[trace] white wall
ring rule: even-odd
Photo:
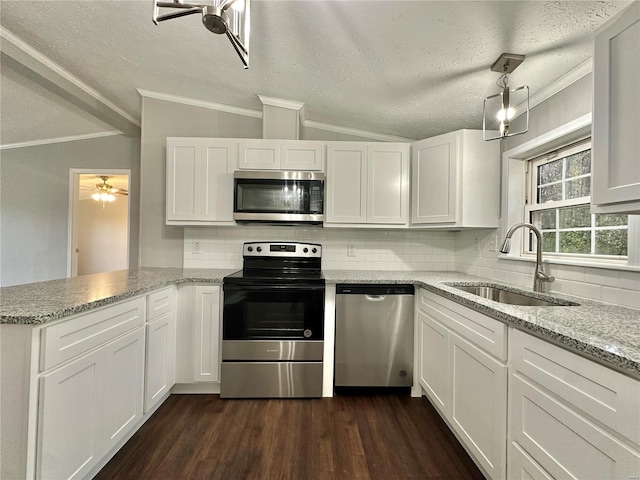
[[[166,204],[166,138],[175,136],[208,137],[227,137],[262,138],[262,121],[258,118],[231,114],[214,110],[144,97],[142,103],[141,162],[141,210],[144,214],[140,222],[140,265],[144,267],[182,267],[183,227],[169,226],[165,225]]]
[[[128,202],[126,197],[118,196],[114,202],[105,204],[103,209],[103,204],[92,199],[79,200],[77,221],[78,233],[78,275],[82,275],[119,270],[128,268],[127,259],[128,215]]]
[[[249,241],[294,241],[320,243],[323,247],[322,269],[330,270],[428,270],[451,271],[455,266],[455,233],[399,230],[390,231],[378,230],[353,230],[322,228],[255,226],[244,227],[185,228],[184,257],[184,266],[188,268],[227,268],[238,269],[242,268],[242,243]],[[356,254],[353,258],[347,255],[347,244],[355,245]],[[201,254],[193,254],[193,242],[199,242]]]
[[[67,275],[69,200],[70,179],[69,172],[70,168],[87,169],[131,169],[130,201],[131,205],[130,266],[137,267],[139,204],[139,139],[115,135],[98,138],[2,150],[0,166],[0,285],[5,286],[63,278]]]

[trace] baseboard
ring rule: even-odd
[[[220,383],[212,383],[208,382],[206,383],[200,383],[178,384],[174,385],[171,390],[171,394],[220,394]]]

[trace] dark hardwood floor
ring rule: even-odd
[[[216,395],[172,395],[95,478],[99,480],[116,479],[258,479],[291,480],[319,479],[483,479],[483,476],[426,399],[399,395],[342,395],[331,398],[306,400],[276,399],[254,400],[222,400]]]

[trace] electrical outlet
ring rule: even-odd
[[[356,255],[356,249],[354,244],[348,244],[347,247],[347,256],[350,257],[355,257]]]
[[[201,254],[201,247],[200,242],[196,242],[198,241],[192,243],[192,253],[195,254]]]
[[[480,241],[479,237],[475,237],[474,248],[475,251],[479,251],[481,250],[480,245]]]

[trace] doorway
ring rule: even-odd
[[[129,251],[130,211],[129,192],[131,171],[123,169],[107,169],[93,170],[70,169],[69,243],[67,277],[127,269],[129,266]]]

